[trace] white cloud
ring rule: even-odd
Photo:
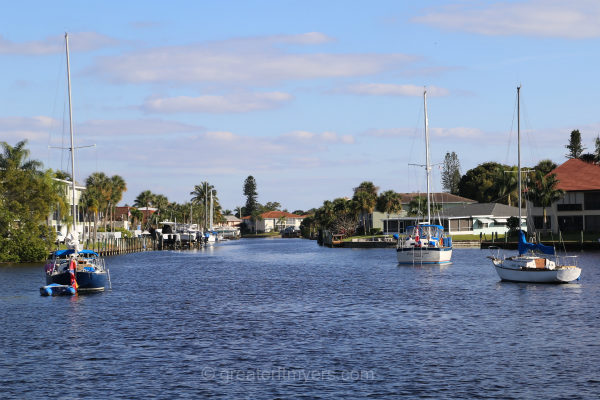
[[[315,133],[307,131],[295,131],[281,135],[280,139],[284,142],[294,144],[315,145],[331,143],[352,144],[354,143],[354,137],[350,135],[339,135],[334,132],[327,131],[320,133]]]
[[[0,54],[42,55],[60,53],[65,51],[65,47],[64,36],[49,36],[42,41],[30,41],[18,43],[7,40],[0,36]],[[106,47],[115,45],[117,40],[104,35],[93,32],[81,32],[77,33],[69,34],[69,47],[71,51],[90,51]]]
[[[380,96],[385,95],[390,96],[422,96],[425,89],[426,89],[429,96],[447,96],[450,92],[446,89],[433,86],[427,87],[407,84],[405,85],[380,83],[365,83],[361,84],[351,85],[345,89],[345,92],[362,95],[376,95]]]
[[[422,23],[438,28],[497,36],[516,35],[542,37],[556,37],[574,39],[591,38],[600,37],[600,2],[593,0],[533,0],[520,2],[500,2],[482,5],[477,2],[448,7],[414,18],[414,22]]]
[[[0,118],[0,140],[10,143],[14,142],[15,143],[23,139],[32,140],[40,140],[48,137],[48,132],[57,126],[57,121],[51,118],[44,116],[36,116],[34,117],[8,117]]]
[[[140,119],[138,120],[92,120],[76,125],[75,127],[78,133],[84,136],[106,137],[125,136],[141,136],[154,137],[162,135],[167,135],[196,132],[201,132],[205,129],[200,126],[159,119]]]
[[[123,55],[102,57],[91,71],[99,74],[112,81],[139,83],[149,82],[210,83],[262,83],[293,79],[306,79],[359,76],[372,74],[391,69],[398,69],[416,60],[414,56],[402,54],[363,54],[294,53],[284,48],[283,44],[303,44],[310,45],[329,40],[325,35],[315,32],[303,35],[297,35],[242,39],[183,46],[175,46],[149,49]]]
[[[252,93],[225,95],[207,95],[196,97],[183,96],[168,98],[160,98],[148,99],[145,103],[143,107],[145,111],[150,112],[168,113],[187,112],[226,113],[241,113],[276,108],[292,100],[293,96],[287,93],[279,92],[270,92],[266,93]]]
[[[371,129],[363,133],[364,136],[379,138],[392,138],[407,137],[415,135],[415,129],[401,128],[392,128],[388,129]]]
[[[453,128],[430,128],[431,136],[454,138],[480,138],[484,136],[484,132],[479,129],[475,128],[461,127],[457,127]]]
[[[430,135],[434,137],[445,138],[469,138],[473,139],[478,138],[483,138],[486,133],[476,128],[461,127],[447,128],[429,127]],[[385,139],[393,138],[412,137],[416,135],[422,136],[423,134],[422,129],[396,128],[392,128],[388,129],[372,129],[362,134],[366,136]]]

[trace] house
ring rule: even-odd
[[[547,216],[546,229],[554,233],[563,232],[600,232],[600,166],[577,159],[570,159],[549,173],[555,174],[558,181],[557,187],[565,192],[564,196],[546,209]],[[535,229],[539,230],[543,228],[543,208],[534,206],[530,201],[527,202]]]
[[[306,216],[302,216],[282,211],[269,211],[260,215],[260,220],[252,221],[250,216],[243,217],[243,220],[248,230],[259,233],[264,232],[281,231],[288,227],[293,226],[299,229],[302,221]]]
[[[507,222],[510,217],[518,217],[519,213],[518,208],[497,203],[469,203],[448,208],[432,215],[432,223],[443,225],[446,232],[450,234],[471,234],[480,235],[503,234],[508,231]],[[402,233],[407,226],[415,225],[419,222],[423,222],[422,218],[410,217],[398,217],[395,221],[390,221],[398,224],[397,231],[390,231],[384,232],[389,234],[394,233]],[[522,221],[523,228],[527,227],[524,209],[522,213],[523,220]],[[390,226],[397,226],[390,223]]]
[[[368,232],[372,229],[379,229],[385,233],[392,233],[401,232],[405,226],[402,222],[402,219],[407,217],[408,213],[409,205],[415,198],[419,197],[426,200],[426,193],[400,193],[402,200],[402,212],[395,214],[389,214],[376,211],[365,215],[361,215],[359,219],[360,227],[365,220]],[[437,206],[436,214],[453,208],[459,206],[476,203],[476,201],[466,198],[448,193],[430,193],[432,203]]]
[[[232,215],[225,215],[224,217],[225,219],[225,223],[223,224],[224,226],[233,227],[239,227],[243,221],[243,220]]]
[[[82,209],[80,209],[79,203],[82,193],[86,190],[86,186],[82,186],[75,184],[75,208],[77,216],[77,223],[75,229],[81,235],[84,230],[84,213]],[[61,232],[64,237],[67,233],[68,228],[65,222],[65,216],[60,214],[59,210],[55,210],[48,218],[48,225],[56,231]],[[72,185],[71,181],[54,178],[53,179],[57,182],[64,184],[64,195],[68,202],[69,207],[68,216],[72,215],[73,205],[73,198]]]

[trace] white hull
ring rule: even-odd
[[[432,248],[420,247],[422,248],[397,249],[397,258],[399,264],[447,264],[451,262],[452,248]]]
[[[494,260],[494,264],[496,271],[501,279],[507,281],[529,283],[566,283],[574,281],[578,279],[581,273],[581,269],[575,266],[563,267],[557,267],[556,269],[534,268],[525,268],[517,269],[504,266],[500,260]]]

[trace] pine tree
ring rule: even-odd
[[[461,177],[460,170],[460,162],[456,153],[454,152],[447,152],[445,156],[443,167],[442,176],[442,184],[445,191],[454,194],[458,194],[458,185],[460,181]]]
[[[581,139],[581,133],[577,130],[573,130],[570,134],[569,144],[565,146],[570,152],[565,156],[570,159],[575,158],[580,158],[583,152],[586,148],[582,146]]]
[[[258,195],[256,189],[256,182],[253,176],[248,176],[244,182],[243,193],[246,197],[245,212],[246,215],[252,215],[258,208],[257,197]]]

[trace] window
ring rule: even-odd
[[[459,231],[472,231],[473,229],[473,223],[472,219],[468,218],[464,218],[462,219],[454,219],[450,220],[450,231],[454,232]]]
[[[557,211],[581,211],[582,209],[582,205],[580,204],[557,204]]]
[[[600,192],[587,192],[585,193],[584,194],[584,201],[585,209],[588,210],[600,210]]]
[[[585,216],[585,228],[586,232],[600,232],[600,215],[587,215],[589,216]]]
[[[583,230],[583,216],[558,216],[558,221],[559,229],[564,232],[575,232]]]
[[[533,217],[534,225],[535,229],[544,229],[543,216],[535,216]],[[552,218],[548,215],[547,215],[545,228],[547,229],[551,229],[551,224]]]

